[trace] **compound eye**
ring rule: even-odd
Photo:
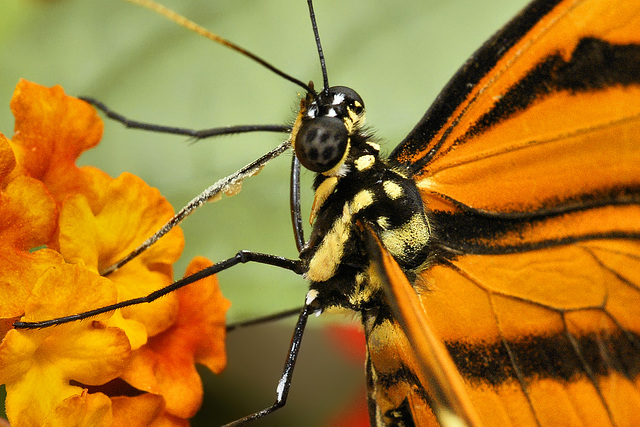
[[[347,148],[349,136],[343,120],[333,117],[321,116],[302,123],[295,140],[295,152],[301,164],[306,168],[312,171],[320,173],[328,171],[337,165],[343,157]]]
[[[340,95],[344,98],[342,103],[358,115],[362,114],[364,110],[364,103],[362,99],[359,94],[352,89],[348,87],[342,86],[334,86],[329,89],[330,95]]]

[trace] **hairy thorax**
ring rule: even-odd
[[[357,134],[352,137],[350,152],[339,173],[331,176],[319,174],[315,183],[315,201],[312,209],[313,229],[308,243],[300,256],[307,266],[306,278],[311,282],[311,290],[317,291],[317,300],[321,307],[339,306],[361,311],[378,304],[381,296],[379,286],[369,278],[370,261],[364,246],[363,226],[367,226],[377,234],[385,248],[392,254],[411,280],[426,266],[430,253],[431,228],[418,189],[406,170],[398,166],[390,165],[388,161],[379,157],[379,146],[364,135]]]

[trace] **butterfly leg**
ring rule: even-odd
[[[217,263],[194,274],[177,281],[172,284],[153,292],[146,296],[136,298],[124,301],[111,305],[77,314],[39,322],[15,322],[14,327],[20,329],[35,329],[53,326],[84,319],[121,308],[144,303],[149,303],[167,294],[194,282],[222,271],[242,263],[253,262],[275,266],[293,271],[298,274],[302,274],[303,270],[302,263],[298,260],[292,260],[282,257],[266,254],[247,251],[239,251],[235,256]]]
[[[291,172],[290,179],[290,205],[291,217],[295,241],[298,252],[301,252],[305,244],[301,213],[300,190],[300,163],[297,156],[292,156]]]
[[[229,126],[207,129],[197,130],[185,128],[160,125],[132,120],[112,110],[101,102],[93,98],[87,97],[78,97],[103,112],[107,117],[121,123],[127,128],[138,129],[155,132],[189,136],[195,139],[201,139],[221,135],[225,135],[252,132],[272,132],[287,133],[291,131],[288,126],[278,125],[247,125]]]
[[[225,425],[224,427],[230,427],[242,425],[263,417],[271,413],[284,406],[286,403],[291,383],[293,372],[309,314],[315,310],[306,302],[300,313],[296,324],[283,371],[276,390],[276,399],[274,404],[260,411]]]

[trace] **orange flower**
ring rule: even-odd
[[[31,249],[52,243],[57,224],[57,212],[55,203],[41,182],[22,175],[10,181],[8,177],[16,165],[15,158],[6,138],[0,133],[0,219],[0,284],[0,337],[4,335],[13,321],[24,313],[24,305],[31,289],[36,280],[51,263],[59,262],[60,255],[51,250],[40,250],[32,253]]]
[[[62,204],[59,230],[60,251],[67,262],[79,263],[96,272],[102,271],[129,253],[164,224],[173,214],[173,209],[157,190],[149,187],[139,178],[125,173],[115,180],[108,178],[96,196],[92,208],[86,196],[79,194],[67,197]],[[184,242],[182,232],[176,228],[167,234],[148,250],[107,277],[117,285],[119,301],[142,296],[172,283],[172,263],[179,258]],[[152,303],[123,309],[122,316],[132,321],[119,323],[127,332],[135,349],[145,343],[148,336],[153,336],[167,329],[175,320],[178,304],[176,295],[171,294]],[[85,174],[93,174],[91,170],[85,170]]]
[[[78,155],[99,143],[103,124],[88,103],[66,96],[60,87],[46,88],[22,80],[18,85],[11,104],[16,120],[16,132],[11,142],[0,135],[0,330],[4,338],[0,347],[0,383],[7,385],[6,414],[13,425],[185,425],[201,404],[202,388],[193,364],[202,363],[218,373],[226,364],[224,316],[229,304],[221,295],[213,276],[149,304],[122,309],[83,321],[37,330],[13,330],[10,323],[22,315],[24,321],[46,320],[77,313],[145,295],[173,282],[172,264],[178,259],[185,241],[177,227],[141,255],[104,278],[99,274],[147,239],[173,215],[173,209],[160,193],[128,172],[115,179],[95,168],[75,166]],[[211,264],[199,258],[191,264],[188,275]]]
[[[46,88],[21,79],[16,88],[10,106],[15,118],[15,132],[11,142],[18,164],[17,173],[24,174],[42,181],[57,201],[61,202],[66,195],[77,193],[90,193],[86,179],[74,163],[82,152],[97,145],[103,133],[103,123],[93,108],[83,101],[65,95],[61,87]]]
[[[208,367],[213,373],[220,373],[226,365],[226,354],[217,343],[224,341],[226,332],[224,314],[231,304],[221,294],[215,277],[211,276],[177,291],[180,306],[179,315],[172,327],[162,333],[151,338],[148,344],[135,353],[131,364],[122,377],[136,388],[163,395],[165,399],[167,412],[181,418],[190,418],[196,413],[202,402],[202,384],[194,365],[198,363]],[[193,274],[211,265],[209,261],[200,256],[191,261],[185,275]]]
[[[124,332],[116,328],[105,327],[104,323],[111,315],[98,315],[95,319],[72,323],[42,330],[9,330],[0,346],[0,382],[6,384],[7,395],[6,412],[13,425],[42,425],[44,420],[53,425],[64,425],[63,420],[56,421],[59,412],[63,414],[72,406],[80,404],[77,399],[67,400],[82,395],[82,387],[70,385],[71,380],[80,384],[95,385],[105,383],[119,376],[127,365],[130,353],[129,343]],[[115,287],[109,280],[80,267],[61,263],[60,265],[46,270],[36,283],[26,304],[24,321],[46,320],[114,303],[116,299]],[[84,400],[89,399],[100,402],[100,413],[110,413],[103,407],[111,403],[101,397],[85,396]],[[68,420],[69,424],[82,424],[77,420]]]
[[[14,153],[10,145],[10,142],[4,135],[0,134],[0,183],[4,183],[4,182],[7,177],[16,166],[17,164]]]

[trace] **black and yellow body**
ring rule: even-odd
[[[315,96],[309,94],[301,103],[301,107],[292,135],[292,144],[301,163],[306,167],[319,173],[314,182],[315,198],[311,214],[313,230],[300,255],[305,267],[305,278],[311,282],[307,302],[318,310],[336,307],[347,308],[361,314],[370,341],[377,340],[380,333],[389,334],[390,321],[393,317],[390,309],[385,301],[383,282],[372,274],[372,259],[367,247],[366,234],[372,232],[378,236],[384,247],[400,264],[402,272],[414,281],[434,257],[434,248],[430,244],[432,231],[420,193],[407,167],[381,157],[380,146],[360,127],[364,121],[364,104],[357,93],[347,87],[333,87]],[[380,380],[373,384],[373,378],[391,375],[410,388],[421,386],[399,372],[379,372],[377,367],[368,362],[367,369],[370,383],[372,419],[380,418],[375,411],[382,396],[377,396]],[[397,339],[402,339],[404,334],[396,332]],[[411,417],[408,413],[395,416]]]
[[[314,139],[324,141],[317,144],[321,147],[329,146],[329,150],[339,146],[342,150],[335,150],[337,163],[327,165],[328,170],[318,174],[314,184],[315,198],[311,216],[314,225],[312,233],[301,253],[301,258],[306,266],[305,276],[311,283],[311,290],[317,292],[317,304],[324,308],[335,306],[347,308],[360,312],[375,310],[379,303],[382,290],[372,288],[368,275],[370,260],[364,245],[363,231],[356,228],[358,222],[370,225],[381,238],[386,247],[408,272],[422,270],[433,251],[429,249],[430,226],[424,210],[422,199],[414,181],[410,178],[408,169],[399,165],[393,167],[389,161],[380,157],[380,147],[358,125],[364,121],[364,104],[358,115],[348,106],[344,108],[345,114],[330,116],[344,127],[343,144],[335,144],[322,134]],[[293,144],[297,153],[309,144],[309,134],[294,131]],[[321,120],[323,116],[309,115],[309,109],[304,104],[299,119],[301,129],[308,127],[306,123]],[[331,97],[345,99],[342,91],[351,89],[340,87],[330,88]],[[313,112],[317,102],[310,97],[302,103],[310,103]],[[332,107],[333,115],[337,108]],[[305,165],[306,158],[301,163]]]
[[[364,103],[351,89],[337,87],[304,100],[291,139],[302,164],[317,172],[312,235],[301,255],[310,285],[309,298],[318,309],[339,306],[361,313],[368,345],[367,371],[372,425],[426,425],[435,422],[436,402],[424,370],[458,370],[463,386],[454,393],[474,407],[466,422],[493,425],[637,425],[640,418],[640,0],[536,0],[488,42],[458,72],[422,120],[388,158],[381,157],[379,147],[363,129]],[[428,334],[443,342],[453,363],[426,367],[419,361],[426,354],[419,338],[407,332],[408,310],[420,316]],[[344,130],[298,132],[322,115],[342,122]],[[371,254],[370,234],[378,240],[380,251],[394,259],[381,268],[380,254]],[[400,288],[408,281],[411,294],[391,294],[383,287]],[[330,161],[321,160],[322,140],[331,147]]]

